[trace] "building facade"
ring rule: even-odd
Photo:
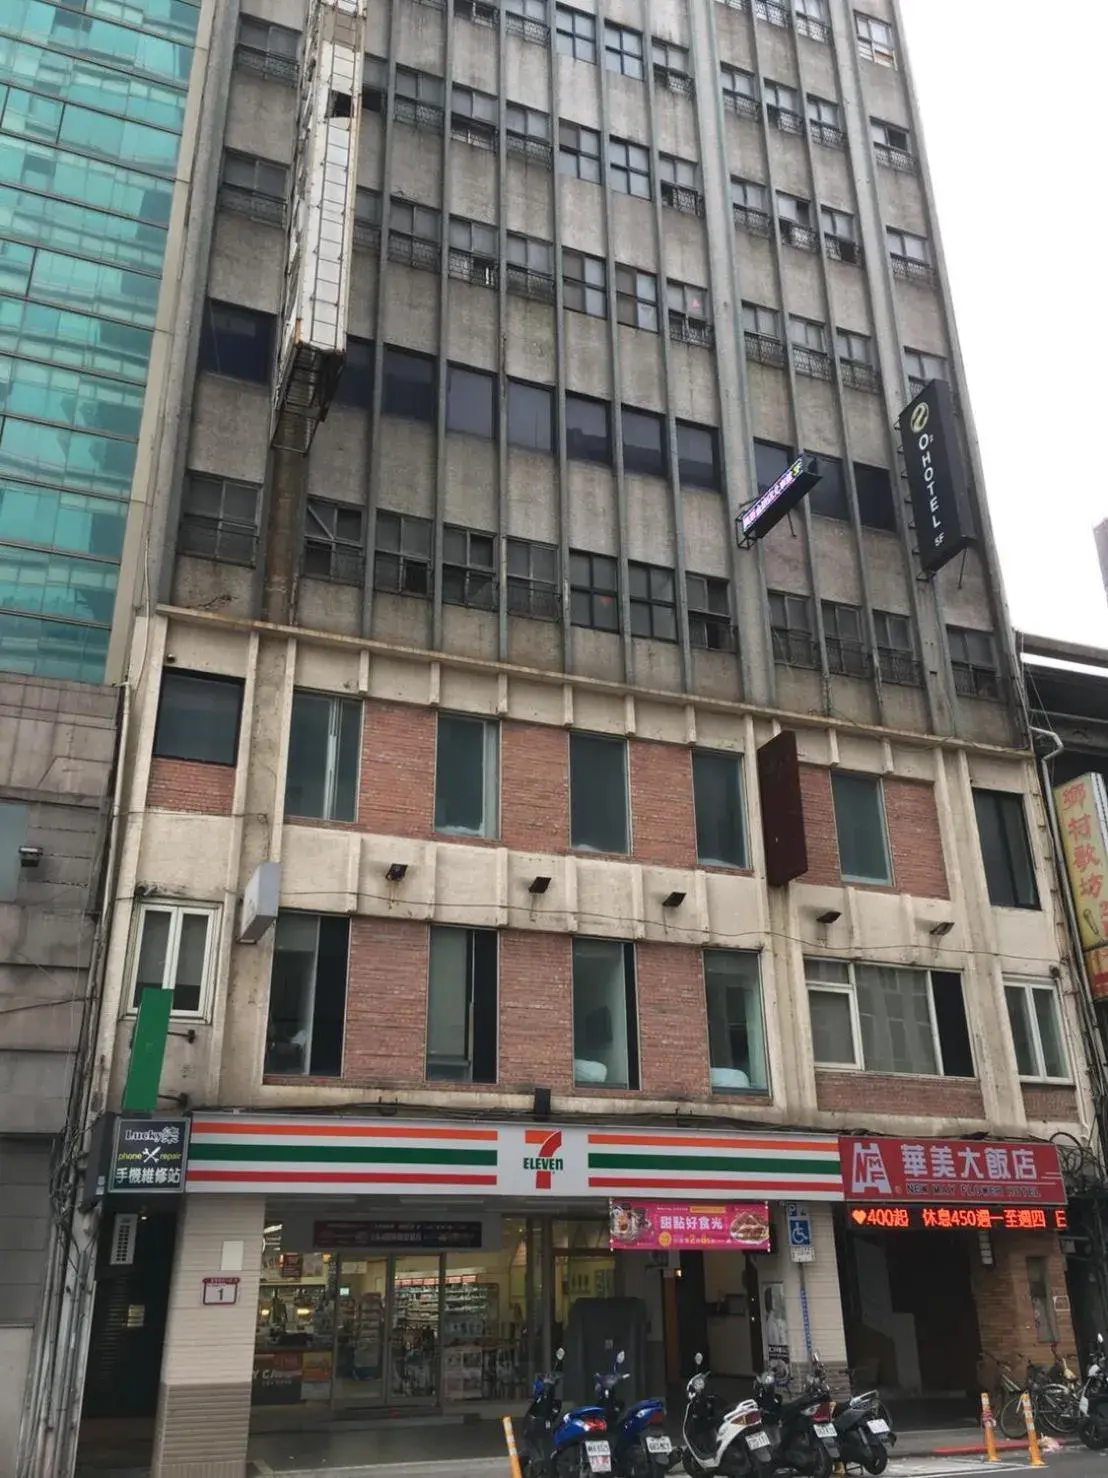
[[[95,1084],[97,1107],[119,1107],[135,1013],[146,990],[174,992],[160,1093],[185,1105],[192,1141],[183,1197],[160,1195],[153,1162],[110,1181],[85,1384],[85,1421],[155,1414],[154,1473],[241,1472],[252,1428],[345,1410],[452,1409],[517,1399],[561,1341],[583,1371],[605,1337],[629,1342],[637,1386],[674,1384],[706,1342],[718,1371],[742,1379],[771,1357],[859,1368],[901,1391],[976,1390],[975,1354],[1072,1345],[1050,1135],[1087,1139],[1091,1119],[1074,978],[988,518],[900,23],[889,0],[550,3],[546,0],[254,0],[200,8],[187,210],[177,224],[182,277],[146,546],[151,602],[134,623],[117,889]],[[903,406],[933,379],[951,386],[978,540],[955,563],[921,580],[894,423]],[[734,519],[802,454],[817,457],[818,482],[787,523],[741,549]],[[769,1219],[769,1251],[695,1250],[687,1220],[738,1223],[739,1204]],[[649,1202],[670,1239],[649,1253],[610,1246],[611,1202]],[[912,1205],[907,1223],[853,1220],[842,1202]]]

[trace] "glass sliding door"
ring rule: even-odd
[[[385,1400],[386,1339],[389,1284],[389,1259],[385,1257],[364,1257],[345,1253],[339,1258],[338,1291],[334,1360],[334,1404],[346,1406],[377,1405]]]
[[[437,1403],[439,1396],[441,1344],[440,1338],[443,1288],[441,1257],[397,1255],[393,1259],[393,1281],[390,1337],[388,1343],[387,1400],[391,1402],[405,1401],[420,1405]]]

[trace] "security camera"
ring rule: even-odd
[[[40,846],[26,845],[21,845],[18,850],[21,868],[37,868],[42,859],[44,849]]]

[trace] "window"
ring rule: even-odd
[[[1015,792],[974,789],[973,799],[989,899],[992,906],[1033,909],[1040,906],[1026,823],[1023,797]]]
[[[531,41],[540,41],[545,45],[549,45],[548,8],[548,0],[504,0],[504,12],[509,19],[505,26],[509,31],[518,30],[511,23],[511,18],[517,18],[519,23],[518,32]]]
[[[420,270],[439,271],[441,257],[441,215],[437,209],[411,203],[392,197],[389,207],[388,255],[390,260]]]
[[[507,569],[508,579],[507,606],[510,614],[550,620],[558,618],[560,607],[558,584],[558,552],[555,546],[512,538],[507,539]]]
[[[379,591],[427,597],[431,592],[431,561],[432,525],[428,519],[384,511],[377,514],[374,562],[374,588]]]
[[[816,1066],[860,1068],[871,1072],[973,1077],[974,1069],[960,976],[956,973],[805,958],[805,968]]]
[[[274,319],[272,315],[208,299],[204,307],[200,338],[198,369],[216,374],[262,384],[268,384],[272,359]]]
[[[722,63],[720,69],[722,95],[724,107],[742,116],[758,118],[759,110],[755,75],[744,70]]]
[[[455,139],[496,153],[498,146],[498,100],[496,96],[454,83],[451,90],[451,136]]]
[[[811,600],[806,596],[769,591],[768,596],[771,627],[771,638],[774,660],[788,666],[813,668],[818,666],[818,651],[814,633]]]
[[[1020,1079],[1068,1081],[1070,1077],[1062,1027],[1060,1005],[1056,986],[1051,982],[1019,982],[1005,980],[1005,991],[1007,1008]]]
[[[897,65],[896,44],[895,34],[892,25],[874,17],[855,11],[855,26],[858,50],[861,58],[895,69]]]
[[[1059,1300],[1052,1292],[1047,1259],[1042,1256],[1026,1257],[1027,1289],[1033,1315],[1036,1338],[1040,1343],[1057,1343],[1059,1336],[1055,1313]]]
[[[371,251],[379,249],[382,218],[382,197],[380,191],[360,186],[356,188],[354,218],[354,245]]]
[[[665,153],[658,153],[659,186],[663,205],[689,214],[703,215],[704,206],[699,165],[695,162]]]
[[[686,585],[690,643],[695,648],[717,651],[733,651],[735,646],[734,629],[730,614],[729,585],[726,579],[686,572]]]
[[[397,65],[393,109],[395,118],[419,129],[441,133],[443,129],[445,86],[442,78]]]
[[[278,224],[283,222],[287,192],[287,170],[284,165],[226,148],[224,152],[219,201],[221,207],[245,214],[259,220]]]
[[[356,407],[364,410],[370,406],[372,399],[374,368],[374,342],[347,335],[346,352],[334,394],[334,404]]]
[[[178,552],[250,567],[255,564],[257,541],[257,507],[259,488],[254,485],[191,471],[186,476],[182,497],[182,509],[178,540]]]
[[[153,749],[156,757],[231,765],[236,763],[243,691],[242,679],[175,669],[164,669],[162,679]]]
[[[447,369],[446,429],[489,439],[495,436],[495,377],[491,374],[452,364]]]
[[[573,938],[573,1037],[574,1083],[578,1086],[600,1085],[631,1089],[638,1087],[638,1053],[633,946],[622,942],[591,939],[578,936]]]
[[[768,489],[791,464],[794,459],[793,454],[787,446],[755,438],[754,443],[756,481],[760,493]]]
[[[767,191],[763,184],[733,176],[729,179],[733,216],[736,223],[757,234],[768,235],[770,228],[770,218],[767,207]]]
[[[763,97],[766,108],[767,121],[773,126],[785,132],[802,133],[804,129],[804,122],[798,110],[799,97],[795,88],[767,79],[763,80]]]
[[[669,335],[672,340],[702,347],[710,347],[712,343],[711,316],[707,289],[670,279],[667,282],[667,299]]]
[[[876,610],[873,612],[880,676],[884,682],[900,685],[919,685],[921,680],[920,666],[915,653],[915,646],[910,618],[903,615]]]
[[[361,584],[364,574],[364,515],[362,509],[309,496],[306,509],[303,571],[305,575],[341,583]]]
[[[789,314],[789,336],[793,351],[793,361],[797,372],[818,378],[830,379],[832,371],[829,358],[826,351],[826,329],[824,323]]]
[[[741,303],[745,353],[747,357],[764,364],[784,366],[785,358],[780,312],[774,308],[745,301]]]
[[[495,610],[497,597],[496,566],[496,536],[447,524],[444,528],[442,594],[443,602],[487,610]]]
[[[820,479],[809,495],[809,507],[812,514],[849,522],[850,511],[842,463],[839,458],[820,453],[818,459]]]
[[[623,465],[625,471],[646,475],[666,477],[668,472],[665,450],[665,422],[661,415],[624,406],[622,412]]]
[[[646,147],[610,136],[608,154],[609,182],[611,189],[644,199],[652,199],[649,152]]]
[[[828,206],[822,206],[820,214],[826,252],[831,259],[855,265],[860,265],[862,254],[858,243],[855,217],[851,213]]]
[[[703,955],[709,1047],[710,1077],[712,1091],[767,1091],[768,1083],[758,957],[757,953],[732,950],[705,950]]]
[[[213,908],[144,904],[139,906],[130,1001],[131,1010],[137,1010],[143,993],[149,989],[164,989],[172,992],[172,1013],[193,1016],[201,1016],[206,1008],[216,931],[214,925],[217,915]]]
[[[930,283],[934,279],[928,238],[898,228],[886,227],[886,234],[892,269],[895,276],[908,280]]]
[[[600,133],[570,122],[560,121],[559,126],[559,171],[585,181],[599,184],[601,179]]]
[[[616,560],[608,556],[570,550],[570,565],[571,624],[579,626],[614,632],[620,630]]]
[[[236,65],[279,81],[293,82],[297,79],[300,36],[297,31],[246,15],[241,15],[235,57]]]
[[[870,124],[875,157],[878,163],[886,167],[906,172],[915,172],[916,164],[910,146],[910,134],[904,127],[871,117]]]
[[[616,265],[616,280],[617,319],[622,324],[652,332],[658,332],[657,278],[654,274],[631,267]]]
[[[897,522],[890,475],[887,469],[854,462],[853,466],[860,519],[862,526],[892,532],[897,532]]]
[[[508,152],[522,156],[525,160],[536,162],[549,169],[552,163],[551,120],[547,113],[509,102],[506,106],[506,147]]]
[[[565,401],[565,421],[567,456],[571,459],[611,465],[612,460],[608,402],[566,392]]]
[[[496,289],[499,283],[499,246],[498,231],[495,226],[452,215],[449,224],[449,272],[451,277],[482,287]]]
[[[577,60],[595,64],[597,60],[596,35],[596,17],[559,4],[556,8],[556,42],[558,51]]]
[[[875,366],[873,342],[868,335],[845,329],[836,328],[836,344],[843,383],[851,388],[876,392],[879,387],[879,377]]]
[[[563,248],[562,255],[563,290],[565,307],[569,310],[601,318],[608,316],[606,264],[604,259],[581,252]]]
[[[498,832],[498,724],[494,721],[439,712],[437,726],[434,831],[494,838]]]
[[[689,49],[654,36],[652,43],[652,59],[656,83],[680,94],[690,96],[694,93]]]
[[[628,581],[630,604],[630,621],[632,635],[670,641],[677,641],[675,582],[674,572],[670,569],[631,561],[628,566]]]
[[[554,250],[553,243],[510,231],[507,237],[507,284],[509,292],[543,301],[553,302],[555,297],[553,272]]]
[[[824,600],[821,606],[829,672],[836,674],[864,678],[869,676],[870,664],[862,629],[862,613],[858,607]]]
[[[0,801],[0,902],[13,902],[17,897],[22,870],[19,850],[27,841],[29,812],[27,805],[6,801]]]
[[[682,486],[691,486],[719,492],[721,485],[721,475],[717,429],[681,420],[676,420],[676,434],[679,481]]]
[[[293,695],[290,725],[285,800],[285,813],[291,816],[353,822],[356,814],[362,706],[359,700],[333,697],[296,688]]]
[[[384,350],[382,412],[429,424],[434,424],[436,412],[436,364],[433,357],[386,345]]]
[[[605,65],[608,70],[642,81],[644,74],[643,51],[643,37],[641,32],[607,21],[604,28]]]
[[[830,777],[835,816],[841,876],[845,881],[888,885],[892,882],[884,815],[882,784],[880,778],[833,770]]]
[[[492,930],[432,926],[430,933],[426,1076],[428,1080],[485,1083],[495,1083],[497,1068],[497,934]]]
[[[807,97],[808,122],[811,135],[815,141],[828,147],[845,148],[845,134],[843,130],[840,106],[837,102],[814,95],[810,93]]]
[[[507,412],[508,420],[507,439],[512,445],[537,451],[551,453],[553,446],[553,394],[550,388],[512,379],[508,380]]]
[[[947,626],[947,633],[955,690],[961,696],[997,699],[1001,697],[1001,683],[993,637],[990,632]]]
[[[692,767],[698,861],[709,865],[742,868],[747,867],[747,857],[740,755],[731,752],[697,749],[692,751]]]
[[[471,21],[475,24],[496,28],[499,24],[499,11],[496,3],[484,0],[453,0],[453,13]]]
[[[388,84],[388,64],[384,59],[367,54],[364,59],[363,70],[362,102],[364,111],[380,113],[384,113]]]
[[[570,735],[571,842],[572,848],[625,854],[628,850],[628,807],[626,761],[626,744],[623,739],[576,732]]]
[[[778,222],[782,239],[785,243],[801,249],[811,250],[816,248],[816,236],[811,227],[811,209],[809,201],[778,190],[776,196]]]
[[[794,18],[796,33],[825,44],[830,41],[830,29],[826,15],[825,0],[794,0]]]
[[[307,1075],[321,1077],[341,1077],[342,1067],[349,946],[349,921],[346,917],[281,912],[276,924],[270,991],[265,1073],[275,1075]]]

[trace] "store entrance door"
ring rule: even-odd
[[[429,1406],[437,1404],[439,1387],[442,1263],[439,1255],[362,1257],[356,1254],[338,1254],[338,1312],[335,1324],[333,1406],[342,1408],[391,1406],[401,1404]]]

